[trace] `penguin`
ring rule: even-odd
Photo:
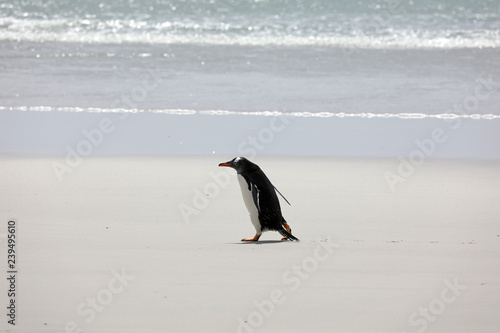
[[[286,199],[273,185],[258,165],[254,164],[244,157],[236,157],[228,162],[220,163],[218,167],[230,167],[236,170],[238,179],[245,204],[249,212],[251,221],[256,230],[256,235],[252,238],[245,238],[241,241],[258,241],[263,232],[271,230],[277,231],[283,236],[282,240],[290,240],[299,241],[299,239],[292,235],[290,227],[282,215],[279,201],[277,196],[276,191],[280,194],[287,203],[290,204]]]

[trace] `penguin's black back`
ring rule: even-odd
[[[244,162],[246,162],[238,172],[246,181],[250,191],[252,190],[252,186],[255,186],[257,190],[257,200],[259,212],[259,220],[263,230],[283,230],[282,224],[284,220],[283,216],[282,216],[280,204],[274,187],[268,178],[260,168],[259,166],[247,160]]]

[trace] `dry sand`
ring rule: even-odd
[[[293,206],[283,206],[284,214],[301,243],[279,242],[279,233],[266,233],[258,243],[242,243],[239,239],[254,235],[233,170],[217,168],[217,164],[234,156],[204,157],[147,157],[87,158],[59,181],[53,170],[53,162],[65,163],[62,158],[1,158],[0,163],[0,198],[2,271],[6,274],[6,248],[7,221],[15,218],[17,225],[16,327],[9,325],[5,313],[0,327],[9,332],[368,332],[497,332],[500,327],[500,207],[499,203],[500,167],[499,162],[427,161],[391,191],[384,177],[385,171],[396,172],[400,161],[393,159],[260,158],[256,160]],[[8,281],[2,278],[2,309],[6,313]]]

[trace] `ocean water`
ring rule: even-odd
[[[1,4],[0,40],[47,42],[120,43],[189,44],[196,43],[216,45],[271,45],[312,46],[325,45],[347,47],[401,47],[405,48],[436,47],[445,48],[498,47],[500,43],[500,4],[494,0],[471,1],[467,0],[386,0],[382,1],[364,0],[351,1],[347,0],[187,0],[181,1],[159,0],[96,1],[92,0],[52,0],[24,1],[8,1]]]
[[[275,142],[262,152],[296,154],[393,156],[410,154],[416,139],[429,136],[434,128],[446,128],[458,137],[456,147],[434,155],[447,157],[500,158],[498,135],[500,118],[500,2],[492,0],[385,1],[309,0],[150,0],[106,1],[80,0],[26,1],[4,1],[0,5],[0,114],[2,125],[0,152],[65,154],[67,146],[82,141],[82,131],[99,123],[99,118],[129,114],[131,126],[119,141],[122,145],[102,144],[94,153],[237,153],[237,143],[268,125],[269,117],[285,117],[296,119],[287,149]],[[151,121],[173,131],[188,132],[200,143],[187,148],[186,139],[177,141],[175,148],[166,149],[156,140],[143,140],[151,134]],[[228,139],[212,134],[222,132],[230,125],[235,142],[223,144]],[[85,114],[86,122],[73,114]],[[61,139],[45,139],[48,134]],[[459,128],[468,130],[454,131],[459,120]],[[377,142],[376,147],[362,142]],[[339,146],[338,140],[349,142]]]

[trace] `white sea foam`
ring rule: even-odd
[[[159,44],[184,44],[252,46],[325,46],[348,48],[408,48],[412,49],[427,48],[500,48],[500,30],[466,32],[434,31],[430,32],[422,31],[417,33],[411,30],[402,30],[396,31],[391,34],[383,34],[376,36],[369,36],[362,32],[354,32],[350,35],[340,34],[322,34],[306,35],[284,34],[234,34],[223,31],[216,33],[183,33],[159,31],[147,31],[141,30],[116,33],[114,28],[107,31],[92,31],[82,32],[78,29],[74,31],[70,30],[63,33],[57,31],[58,23],[49,30],[32,28],[38,24],[32,25],[26,22],[26,26],[18,29],[0,30],[0,41],[30,42],[47,42],[109,44],[136,43]],[[0,26],[9,24],[0,21]]]
[[[77,112],[100,113],[130,113],[134,114],[145,113],[153,113],[171,115],[191,115],[234,116],[234,115],[243,116],[278,117],[278,116],[304,118],[363,118],[372,119],[376,118],[387,119],[393,118],[404,119],[418,119],[433,118],[446,120],[463,118],[489,120],[500,119],[500,115],[494,114],[469,114],[447,113],[434,114],[418,113],[373,113],[367,112],[355,113],[333,112],[309,112],[305,111],[299,112],[271,111],[247,111],[225,110],[203,110],[181,109],[141,109],[137,108],[133,109],[117,108],[79,107],[73,107],[31,106],[0,106],[0,111],[4,110],[15,111],[50,112]]]

